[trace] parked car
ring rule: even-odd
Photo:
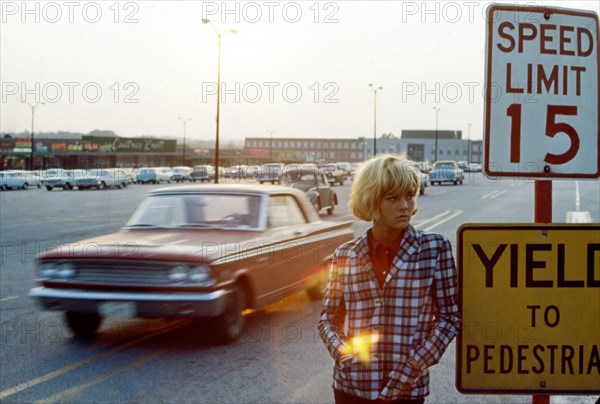
[[[458,167],[464,171],[468,171],[468,163],[465,161],[457,161],[457,163]]]
[[[345,171],[339,169],[336,163],[323,163],[318,166],[323,173],[324,173],[329,184],[333,186],[337,183],[340,185],[344,185],[344,181],[347,177]]]
[[[139,171],[136,176],[136,182],[142,184],[149,183],[156,184],[164,182],[171,183],[171,174],[170,169],[163,167],[142,167]]]
[[[473,172],[481,172],[482,170],[482,165],[479,163],[469,163],[468,166],[467,170],[464,171]]]
[[[420,180],[420,189],[419,194],[424,196],[425,192],[425,188],[428,186],[429,182],[429,175],[422,172],[421,172],[420,168],[419,163],[415,162],[412,162],[408,164],[418,173]]]
[[[81,178],[85,177],[85,170],[79,169],[67,170],[60,168],[56,168],[54,169],[47,169],[44,174],[42,181],[43,186],[49,191],[51,191],[55,188],[61,188],[64,190],[70,190],[74,189],[76,181]]]
[[[214,177],[214,170],[211,166],[203,165],[200,165],[193,167],[192,171],[190,175],[190,180],[193,182],[199,181],[202,182],[207,182],[211,181]],[[212,175],[211,172],[211,167],[212,169]]]
[[[339,167],[337,168],[343,171],[345,175],[343,179],[347,179],[351,176],[352,172],[352,167],[351,163],[347,162],[339,162],[335,164]]]
[[[258,175],[258,180],[261,185],[266,182],[270,182],[273,184],[279,183],[281,175],[283,171],[284,165],[279,163],[266,163],[268,164],[263,164],[260,168]]]
[[[80,190],[95,188],[99,190],[105,189],[113,187],[118,188],[122,188],[124,179],[121,178],[118,169],[113,169],[108,168],[104,169],[90,169],[86,171],[84,176],[76,179],[75,182],[75,186]]]
[[[463,183],[464,178],[464,174],[462,169],[458,167],[457,161],[445,160],[434,163],[432,171],[429,172],[429,178],[431,185],[435,185],[436,181],[440,185],[444,182],[451,182],[455,185]]]
[[[136,169],[132,167],[124,167],[116,169],[118,170],[119,179],[120,178],[122,182],[122,186],[125,187],[136,182],[136,177],[137,169]]]
[[[24,176],[20,172],[16,171],[0,171],[0,190],[4,191],[10,189],[28,189],[28,183]]]
[[[100,326],[103,318],[116,316],[149,318],[179,316],[206,319],[208,328],[223,341],[233,341],[242,334],[244,321],[243,310],[259,309],[305,289],[312,299],[322,300],[328,269],[327,261],[337,247],[353,238],[352,222],[321,221],[303,192],[288,187],[230,184],[201,186],[189,185],[155,190],[147,194],[123,228],[115,233],[82,241],[67,250],[59,247],[41,253],[37,258],[37,286],[29,292],[43,309],[63,312],[67,325],[77,337],[91,338]],[[245,222],[244,216],[254,216],[254,222]]]
[[[290,166],[286,168],[282,175],[280,180],[281,184],[304,191],[317,212],[326,209],[328,215],[332,215],[335,207],[338,203],[337,195],[328,182],[324,174],[318,168],[306,168]]]
[[[192,173],[192,168],[187,166],[177,166],[172,168],[172,174],[171,179],[176,182],[178,182],[191,181],[190,177],[191,171]]]

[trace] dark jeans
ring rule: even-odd
[[[334,389],[335,404],[424,404],[424,398],[418,399],[401,399],[389,401],[387,400],[371,400],[351,395],[339,390]]]

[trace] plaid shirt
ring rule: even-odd
[[[367,234],[339,247],[336,251],[329,276],[329,283],[324,300],[319,327],[320,335],[335,362],[333,387],[349,394],[367,399],[393,400],[403,398],[423,398],[429,394],[429,367],[439,362],[445,350],[457,333],[460,326],[460,318],[456,295],[456,270],[449,241],[441,235],[420,231],[409,225],[383,286],[379,287],[370,261]],[[369,348],[356,350],[353,337],[375,335],[376,338]],[[408,361],[412,358],[419,364],[422,371],[416,370]],[[352,359],[340,362],[340,358],[349,352],[353,353]],[[347,333],[343,326],[347,319]]]

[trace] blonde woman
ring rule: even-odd
[[[456,292],[456,271],[450,243],[444,236],[415,229],[410,223],[417,210],[416,201],[419,189],[419,174],[409,166],[404,158],[390,155],[381,155],[367,161],[359,171],[352,185],[349,204],[351,212],[359,219],[373,223],[372,227],[363,235],[337,249],[331,269],[319,325],[320,335],[335,362],[333,378],[335,404],[384,403],[423,403],[429,392],[429,367],[437,363],[458,331],[460,323]]]

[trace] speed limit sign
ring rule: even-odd
[[[550,7],[503,5],[492,5],[488,10],[486,49],[486,86],[484,134],[485,140],[485,173],[489,176],[512,176],[538,178],[600,178],[599,85],[598,16],[595,12]]]

